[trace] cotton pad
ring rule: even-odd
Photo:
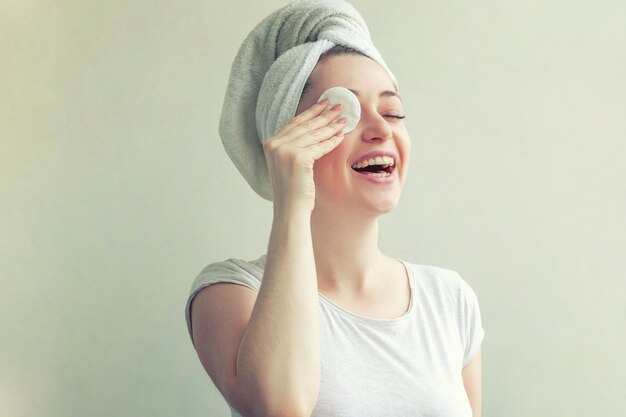
[[[348,120],[343,130],[344,134],[353,130],[359,122],[361,113],[361,107],[357,97],[349,89],[342,87],[332,87],[323,92],[318,101],[322,101],[326,97],[329,101],[329,108],[337,104],[341,104],[342,106],[341,112],[338,118],[344,117]]]

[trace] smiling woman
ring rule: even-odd
[[[484,335],[477,298],[469,285],[455,271],[433,266],[415,264],[383,254],[378,245],[378,217],[396,208],[408,173],[411,143],[395,78],[378,53],[358,12],[343,1],[296,1],[262,20],[243,44],[233,65],[219,130],[228,154],[256,192],[273,201],[274,217],[267,253],[250,262],[235,258],[208,265],[194,281],[186,308],[187,327],[203,367],[231,407],[233,416],[434,416],[475,417],[481,414],[481,363],[480,348]],[[346,122],[341,104],[331,106],[321,95],[335,86],[350,90],[356,97],[361,114],[354,129],[344,133]],[[255,108],[253,124],[249,117],[251,108]]]
[[[410,150],[410,139],[404,123],[399,117],[403,117],[402,103],[397,95],[389,92],[395,91],[395,86],[385,70],[373,60],[360,54],[341,53],[319,61],[309,78],[311,86],[306,97],[301,100],[297,110],[298,113],[311,106],[324,91],[335,86],[344,86],[356,95],[361,108],[361,118],[355,130],[346,135],[345,139],[333,150],[314,163],[314,175],[316,196],[314,216],[342,216],[350,217],[369,206],[380,215],[390,211],[397,205],[408,170]]]

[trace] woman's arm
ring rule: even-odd
[[[231,284],[212,285],[198,293],[197,300],[192,305],[192,317],[194,338],[201,361],[218,388],[233,407],[246,416],[310,416],[317,400],[321,375],[318,286],[311,230],[311,215],[315,201],[313,166],[315,161],[331,151],[342,142],[346,118],[336,121],[341,109],[339,105],[327,110],[327,100],[323,100],[297,116],[263,145],[273,189],[274,216],[262,283],[255,299],[247,288]]]
[[[474,358],[462,371],[464,385],[472,410],[473,417],[481,417],[482,409],[482,348],[480,348]]]
[[[319,319],[316,276],[310,227],[310,212],[293,211],[289,213],[276,214],[272,228],[262,285],[258,293],[244,286],[228,283],[213,284],[202,290],[194,297],[191,309],[195,347],[202,364],[216,386],[230,405],[245,417],[260,416],[309,416],[315,404],[319,388],[320,370]]]
[[[270,239],[263,280],[251,317],[241,342],[237,359],[237,383],[241,390],[267,415],[309,416],[313,409],[319,390],[321,366],[320,362],[319,305],[316,272],[310,225],[310,211],[294,209],[288,213],[275,213]]]

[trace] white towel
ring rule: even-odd
[[[272,201],[272,188],[262,144],[294,117],[304,85],[322,53],[337,45],[347,46],[357,50],[379,63],[388,73],[397,89],[396,80],[372,42],[365,21],[354,7],[342,0],[297,0],[270,14],[255,27],[242,44],[232,66],[221,115],[219,128],[221,139],[227,153],[251,187],[263,198]]]

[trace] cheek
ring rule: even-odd
[[[347,162],[348,149],[351,147],[349,143],[350,139],[349,135],[346,135],[340,144],[331,151],[316,161],[315,164],[323,165],[329,167],[329,168],[334,165],[335,169],[345,166]]]
[[[335,162],[332,153],[326,155],[314,162],[314,178],[317,183],[326,182],[333,177],[333,172],[336,168],[335,167]]]
[[[404,128],[399,132],[398,137],[400,138],[398,142],[399,151],[405,153],[404,157],[408,158],[409,155],[411,150],[411,140],[409,135],[405,128]]]
[[[407,158],[411,157],[410,156],[412,145],[410,138],[407,137],[407,139],[404,143],[403,145],[405,152],[406,159]]]
[[[315,161],[314,166],[314,178],[317,183],[322,183],[335,182],[345,174],[344,170],[346,169],[347,163],[347,157],[345,151],[347,147],[345,145],[348,138],[346,137],[339,146],[338,146],[329,153],[325,155],[321,158]]]

